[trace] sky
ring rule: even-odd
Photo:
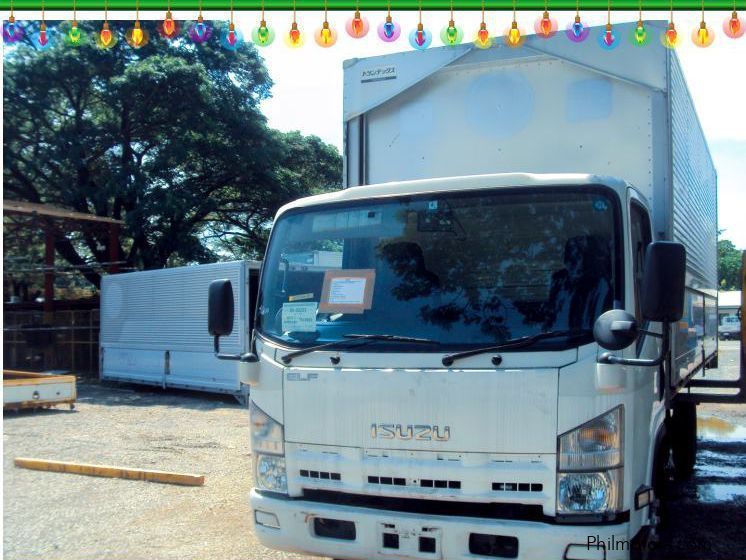
[[[740,249],[746,249],[746,102],[746,36],[734,41],[724,35],[721,25],[730,12],[707,12],[706,19],[717,35],[714,43],[706,49],[699,49],[690,42],[689,33],[699,25],[700,13],[692,11],[675,13],[676,26],[684,37],[678,53],[718,174],[718,200],[719,228],[725,230],[723,236],[733,241]],[[347,59],[411,50],[405,35],[418,23],[416,12],[394,12],[394,18],[402,25],[402,35],[396,43],[385,43],[376,36],[375,27],[386,17],[384,12],[365,12],[371,24],[371,32],[363,39],[353,39],[344,33],[344,25],[351,13],[329,12],[329,24],[340,32],[337,44],[326,50],[315,45],[311,34],[323,21],[323,12],[298,12],[299,28],[306,33],[306,43],[301,49],[289,49],[279,36],[272,45],[261,50],[274,84],[271,98],[261,105],[270,126],[285,131],[295,130],[318,136],[342,150],[342,62]],[[424,12],[423,23],[434,32],[433,46],[440,46],[439,30],[448,20],[447,12]],[[486,19],[491,35],[501,35],[511,20],[508,12],[487,12]],[[266,19],[279,35],[289,29],[292,18],[291,12],[268,12]],[[257,12],[236,12],[236,26],[248,36],[260,18]],[[467,30],[477,30],[480,20],[479,12],[455,12],[456,23]],[[583,12],[583,19],[590,25],[605,24],[606,12]],[[531,30],[538,13],[518,12],[518,23],[526,30]],[[612,12],[612,22],[636,21],[637,12]],[[651,20],[668,20],[667,12],[646,12],[643,18]],[[571,12],[554,13],[563,29],[572,18]],[[49,21],[69,18],[69,12],[46,12]],[[88,12],[78,14],[80,19],[102,20],[103,13]],[[227,19],[227,12],[205,12],[205,19]],[[194,19],[192,12],[174,11],[174,19]],[[17,19],[39,18],[37,12],[16,12]],[[163,14],[142,12],[141,19],[161,19]],[[117,12],[117,19],[134,19],[134,13]]]

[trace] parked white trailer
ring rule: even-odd
[[[250,421],[256,488],[250,494],[257,537],[266,546],[336,558],[483,558],[623,560],[645,558],[659,520],[669,464],[683,477],[692,473],[696,452],[696,402],[744,399],[744,381],[725,382],[740,390],[739,396],[688,393],[694,375],[717,358],[716,173],[676,56],[656,41],[666,23],[646,21],[652,44],[640,49],[625,40],[636,24],[613,25],[621,44],[611,52],[590,41],[575,45],[561,33],[547,40],[529,36],[521,49],[507,48],[500,39],[486,51],[463,45],[349,61],[345,64],[345,190],[298,200],[278,210],[263,265],[252,353],[242,357],[251,386]],[[210,333],[230,335],[230,285],[218,281],[210,289]],[[334,265],[294,269],[285,256],[318,250],[339,252]]]
[[[236,261],[120,274],[104,276],[101,289],[100,379],[231,394],[243,400],[247,388],[241,384],[241,365],[218,360],[214,355],[212,338],[206,333],[207,315],[206,299],[210,281],[221,278],[228,278],[237,289],[234,293],[236,313],[233,334],[225,339],[224,349],[240,353],[248,351],[259,268],[259,263],[251,261]]]

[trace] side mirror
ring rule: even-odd
[[[660,241],[649,244],[647,248],[645,259],[645,269],[641,292],[641,311],[644,318],[651,321],[666,322],[676,322],[680,320],[683,314],[685,291],[686,259],[686,252],[684,246],[680,243]]]
[[[596,341],[601,347],[607,350],[620,350],[626,348],[635,342],[638,336],[638,326],[635,317],[626,311],[617,309],[613,309],[604,313],[596,320],[593,330],[593,334]]]
[[[208,330],[209,334],[215,337],[226,336],[232,333],[234,318],[234,303],[232,287],[230,280],[226,279],[219,279],[211,282],[209,287],[208,308]]]

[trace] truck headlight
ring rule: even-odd
[[[608,412],[564,434],[559,437],[559,471],[582,471],[608,469],[621,466],[623,458],[623,404]]]
[[[622,468],[608,471],[583,473],[558,473],[557,512],[561,514],[596,513],[618,512],[622,506]]]
[[[623,506],[622,494],[623,474],[623,435],[624,413],[623,404],[558,437],[557,514],[605,514],[619,512]]]
[[[255,466],[255,479],[258,487],[273,492],[287,493],[287,476],[284,456],[256,454],[254,458]]]
[[[283,426],[268,415],[251,401],[249,409],[250,421],[251,444],[253,454],[262,453],[280,455],[284,455],[284,445],[283,441],[284,437]]]

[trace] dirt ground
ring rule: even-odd
[[[75,412],[66,409],[5,414],[3,423],[4,557],[9,560],[90,558],[112,560],[221,558],[226,559],[304,558],[297,555],[271,551],[258,544],[251,529],[248,495],[252,482],[247,413],[230,397],[129,386],[104,385],[85,379],[79,382],[79,401]],[[677,488],[669,523],[656,554],[661,560],[746,559],[746,406],[704,405],[697,408],[700,419],[700,449],[695,479]],[[206,475],[205,487],[187,487],[33,471],[14,468],[12,459],[23,456],[199,473]],[[721,343],[721,369],[708,375],[732,376],[737,364],[737,343]]]

